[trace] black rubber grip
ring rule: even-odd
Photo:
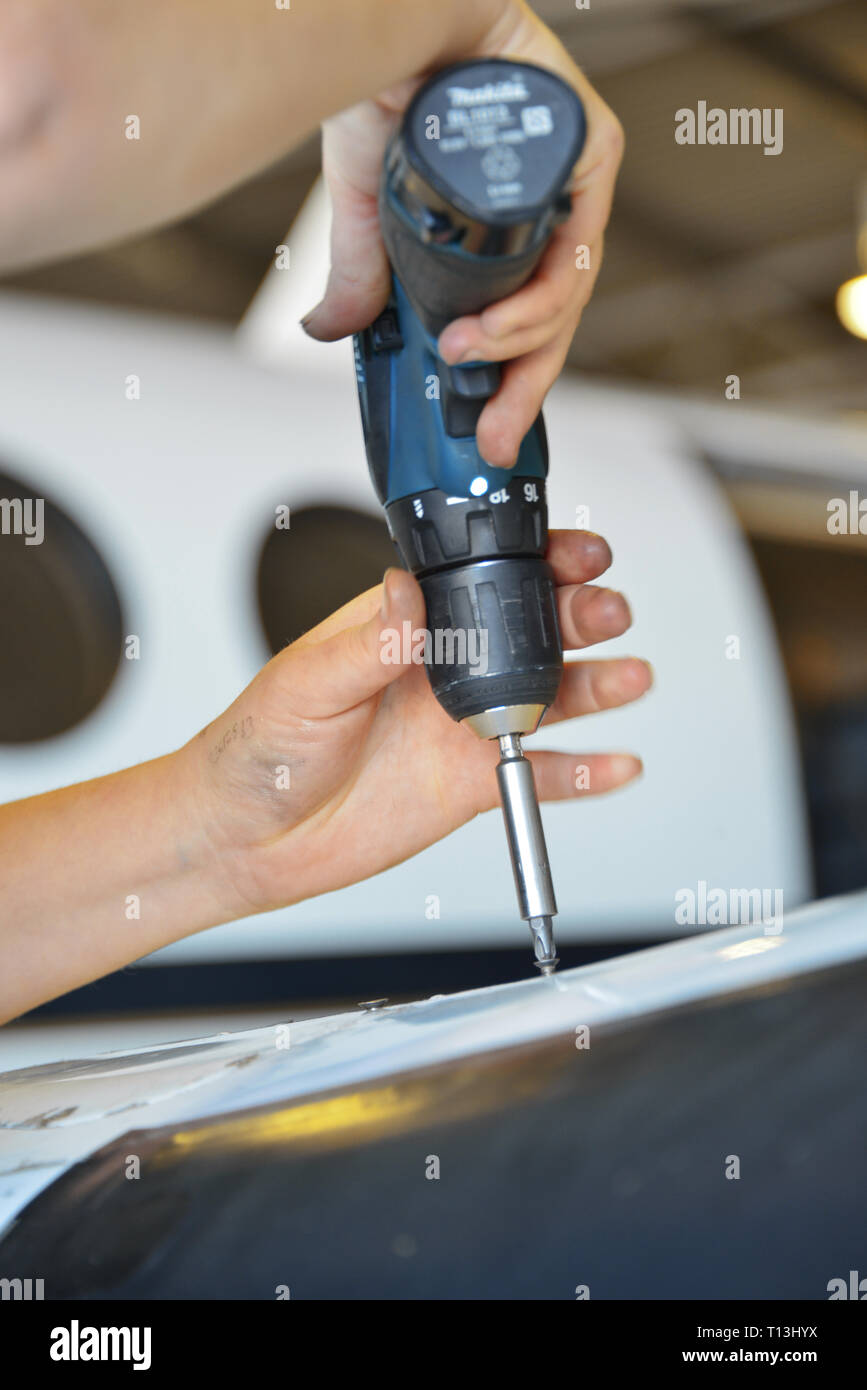
[[[428,331],[435,337],[453,320],[464,315],[474,314],[517,291],[532,275],[545,249],[544,243],[514,256],[487,257],[461,252],[420,241],[416,229],[410,226],[395,209],[383,186],[380,192],[379,209],[383,237],[394,272],[410,295],[415,309]]]
[[[502,490],[480,498],[451,499],[436,489],[392,503],[387,512],[389,527],[405,566],[418,576],[427,607],[427,672],[434,694],[449,715],[457,721],[501,705],[551,705],[562,676],[562,656],[553,575],[543,555],[547,544],[547,511],[543,479],[505,476]]]
[[[556,611],[553,575],[546,561],[533,556],[486,560],[430,573],[420,579],[427,608],[428,631],[430,635],[427,674],[435,696],[452,719],[460,720],[497,707],[531,704],[550,705],[556,696],[562,674],[562,651]]]

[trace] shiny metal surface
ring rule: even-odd
[[[653,1016],[698,1005],[699,1017],[714,1000],[746,991],[771,1000],[798,977],[867,960],[867,892],[817,903],[787,915],[784,929],[775,935],[751,924],[711,932],[555,975],[367,1011],[358,1011],[94,1056],[84,1028],[79,1059],[0,1073],[0,1234],[8,1229],[25,1206],[77,1164],[135,1129],[139,1145],[149,1133],[170,1126],[206,1125],[218,1117],[307,1107],[342,1092],[390,1091],[403,1073],[445,1066],[460,1083],[472,1061],[518,1049],[533,1055],[550,1041],[559,1055],[580,1062],[588,1053],[575,1047],[588,1029],[592,1036],[625,1029]],[[775,1068],[794,1055],[812,1056],[801,1040],[797,1048],[778,1038],[769,1057]],[[636,1080],[641,1089],[658,1064],[656,1054],[639,1050]],[[747,1054],[759,1063],[764,1055],[753,1029],[743,1034]],[[705,1048],[705,1080],[720,1062],[714,1047]],[[792,1090],[792,1104],[802,1113],[804,1096]],[[641,1091],[643,1126],[649,1113],[646,1093]],[[818,1074],[824,1090],[833,1071]],[[750,1089],[739,1082],[737,1095]]]
[[[553,933],[553,920],[551,916],[546,915],[529,919],[528,924],[533,937],[534,951],[536,958],[536,964],[543,976],[551,975],[559,963]]]
[[[861,1063],[867,1041],[863,999],[867,976],[862,906],[840,904],[783,936],[748,939],[734,930],[544,981],[347,1018],[339,1035],[332,1020],[318,1020],[283,1049],[263,1030],[232,1043],[206,1043],[212,1069],[187,1045],[173,1061],[167,1049],[68,1068],[60,1094],[52,1068],[34,1070],[4,1116],[22,1163],[24,1141],[38,1137],[41,1150],[62,1135],[82,1154],[0,1235],[0,1266],[7,1271],[45,1271],[46,1299],[271,1299],[284,1287],[296,1299],[822,1299],[853,1267],[863,1240],[867,1105]],[[102,1143],[82,1148],[88,1098],[111,1085],[113,1103]],[[656,1003],[715,982],[713,993],[659,1013]],[[627,997],[644,1006],[630,1027],[611,1026]],[[150,1104],[134,1104],[136,1072],[148,1067]],[[351,1075],[344,1062],[367,1051],[367,1073]],[[837,959],[836,968],[798,973],[809,963]],[[142,1181],[127,1180],[131,1155],[141,1163]],[[727,1181],[733,1160],[744,1163],[742,1181]],[[546,1031],[530,1040],[530,1014]]]
[[[486,739],[499,738],[509,734],[529,734],[536,730],[547,708],[544,704],[528,704],[526,705],[500,706],[484,711],[477,715],[466,718],[460,722],[472,730],[478,736]]]
[[[557,963],[552,920],[557,910],[547,851],[531,765],[524,755],[519,733],[512,733],[499,738],[501,756],[497,770],[504,820],[521,916],[527,921],[533,936],[536,963],[544,975],[552,973]]]

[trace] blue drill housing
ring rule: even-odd
[[[372,478],[383,505],[432,489],[457,497],[484,496],[502,489],[515,474],[525,478],[545,478],[548,461],[537,430],[531,429],[523,440],[514,470],[490,467],[479,454],[474,433],[459,438],[448,435],[441,403],[441,364],[437,356],[436,342],[415,313],[398,279],[393,277],[393,305],[370,331],[356,339],[355,356],[359,395]]]

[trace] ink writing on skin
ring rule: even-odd
[[[237,740],[250,738],[253,731],[253,716],[246,716],[243,720],[233,723],[225,732],[220,740],[209,753],[209,760],[212,764],[218,761],[228,746]]]

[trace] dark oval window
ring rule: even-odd
[[[95,709],[110,687],[120,661],[123,628],[120,601],[105,563],[83,531],[60,507],[8,474],[0,473],[0,743],[19,744],[50,738],[75,726]]]
[[[258,599],[262,623],[271,651],[275,654],[361,592],[380,582],[386,568],[399,562],[385,523],[371,514],[322,504],[292,511],[288,529],[273,529],[264,541],[258,567]]]

